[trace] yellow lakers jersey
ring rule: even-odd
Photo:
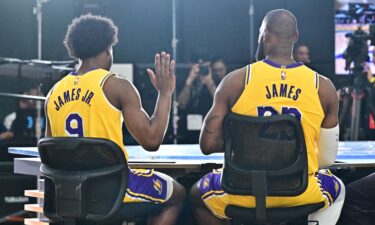
[[[84,137],[104,138],[112,141],[122,148],[127,159],[127,154],[123,144],[122,125],[123,120],[122,113],[108,101],[103,91],[104,84],[109,77],[113,75],[111,72],[101,69],[97,69],[89,71],[85,74],[78,76],[79,75],[70,74],[65,77],[56,84],[51,91],[47,105],[47,114],[49,119],[52,137],[63,137],[67,136]]]
[[[308,156],[308,168],[309,174],[317,172],[319,168],[317,156],[317,143],[324,114],[318,93],[319,85],[319,75],[301,63],[296,63],[285,66],[281,66],[267,59],[247,66],[244,91],[232,108],[232,112],[244,115],[253,116],[268,116],[276,114],[290,114],[296,116],[300,121],[303,128]]]

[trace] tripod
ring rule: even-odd
[[[359,139],[360,130],[361,124],[363,117],[364,112],[362,112],[363,100],[365,100],[370,109],[371,113],[374,114],[375,110],[372,102],[373,100],[367,86],[368,84],[366,77],[363,73],[363,67],[358,67],[352,70],[351,76],[353,76],[353,85],[349,88],[347,88],[344,97],[343,109],[340,114],[340,124],[345,124],[345,120],[349,111],[349,108],[351,108],[350,130],[348,140],[355,141]],[[350,100],[352,100],[352,104],[350,106]]]
[[[350,140],[354,141],[358,140],[358,138],[360,123],[361,110],[362,100],[365,96],[365,93],[363,89],[363,79],[364,79],[361,73],[363,73],[360,71],[355,71],[353,75],[354,75],[354,86],[351,94],[353,101],[352,106],[351,121]]]

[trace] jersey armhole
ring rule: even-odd
[[[108,73],[108,74],[103,77],[100,83],[100,87],[102,90],[102,94],[104,98],[104,99],[110,107],[116,111],[121,113],[121,110],[114,106],[109,100],[104,92],[103,88],[105,83],[109,77],[114,76],[115,74],[111,72]]]
[[[110,76],[115,75],[111,72],[108,73],[108,74],[104,76],[100,82],[100,87],[103,88],[106,81]]]
[[[319,81],[320,77],[318,73],[315,72],[315,84],[316,90],[319,90]]]
[[[247,64],[246,71],[245,86],[245,87],[249,84],[251,77],[251,65],[249,64],[248,66]]]

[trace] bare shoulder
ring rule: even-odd
[[[319,87],[318,94],[319,92],[319,97],[321,101],[324,111],[327,112],[329,105],[336,104],[338,101],[336,89],[334,85],[330,79],[322,75],[319,75]]]
[[[138,93],[134,85],[128,80],[124,78],[115,75],[108,77],[103,87],[103,90],[105,95],[110,102],[112,104],[117,108],[121,110],[123,105],[127,100],[132,99],[132,96],[138,96]]]
[[[246,67],[243,67],[232,72],[225,76],[218,87],[215,94],[215,97],[220,97],[225,98],[230,106],[233,106],[242,93],[244,89],[245,85]]]
[[[128,88],[133,88],[134,86],[128,79],[121,77],[115,74],[111,76],[105,81],[104,88],[109,88],[107,89],[116,88],[114,89],[121,88],[119,89]]]

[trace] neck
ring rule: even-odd
[[[78,69],[77,70],[78,75],[84,74],[91,70],[101,68],[105,68],[102,63],[98,62],[100,61],[96,59],[84,59],[86,60],[82,60],[80,64]]]
[[[279,56],[269,55],[265,57],[267,58],[266,59],[270,60],[278,64],[283,65],[287,65],[295,63],[296,61],[295,62],[291,56],[288,57],[284,56]]]
[[[268,59],[272,61],[281,65],[288,65],[294,63],[296,63],[295,62],[292,56],[292,47],[288,46],[290,45],[285,45],[281,44],[280,45],[274,48],[270,48],[273,49],[267,54],[266,59]]]

